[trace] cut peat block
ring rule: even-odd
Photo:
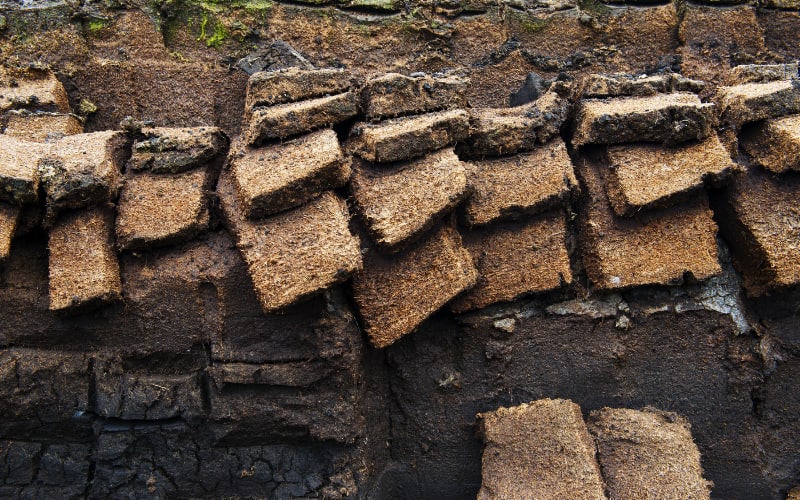
[[[150,174],[148,173],[127,175],[121,192],[116,223],[117,245],[121,250],[142,249],[173,244],[191,239],[208,228],[210,218],[206,190],[207,174],[206,169],[196,169],[189,172],[167,175]]]
[[[68,136],[51,145],[50,152],[39,163],[39,169],[46,194],[48,214],[51,217],[60,210],[66,208],[80,208],[115,199],[118,189],[128,136],[122,132],[106,131]]]
[[[704,141],[683,144],[679,146],[667,147],[650,144],[637,144],[608,147],[608,155],[607,189],[609,200],[616,214],[620,216],[631,216],[644,210],[669,206],[680,200],[684,200],[697,193],[703,187],[704,181],[719,185],[737,167],[715,133]]]
[[[296,68],[290,68],[285,70],[257,72],[249,78],[247,86],[246,109],[251,110],[256,107],[271,106],[337,94],[346,93],[353,85],[351,75],[347,70],[330,68],[309,70]]]
[[[359,124],[352,130],[352,149],[356,155],[368,161],[379,163],[407,160],[422,156],[430,152],[450,146],[466,138],[468,134],[469,124],[468,113],[463,110],[449,110],[422,115],[389,120],[376,124]]]
[[[686,78],[679,74],[669,73],[643,77],[627,74],[592,74],[585,79],[581,94],[583,98],[600,98],[630,96],[647,96],[659,93],[688,92],[698,93],[705,89],[705,82]]]
[[[529,293],[552,291],[572,282],[570,262],[566,244],[566,234],[565,215],[559,211],[542,215],[520,223],[510,223],[473,230],[462,234],[464,245],[472,256],[480,276],[475,287],[456,298],[451,304],[451,309],[457,313],[480,308],[499,302],[510,301]]]
[[[0,135],[0,199],[16,204],[22,204],[35,203],[38,199],[38,190],[40,179],[38,168],[39,161],[48,152],[48,146],[37,143],[26,142],[2,135]]]
[[[469,253],[464,249],[458,231],[446,225],[439,228],[423,241],[400,254],[389,256],[382,255],[374,249],[367,249],[364,259],[364,269],[355,276],[353,282],[353,295],[371,343],[375,348],[384,348],[410,333],[426,319],[458,294],[475,285],[478,276]]]
[[[328,127],[354,117],[358,114],[358,96],[354,91],[341,94],[270,107],[261,107],[253,109],[246,135],[246,140],[249,145],[257,146],[269,141],[280,140],[321,128]]]
[[[750,83],[727,87],[720,87],[714,99],[719,109],[722,124],[738,127],[746,123],[793,114],[800,113],[800,80],[792,79],[761,83]]]
[[[21,211],[20,207],[0,201],[0,264],[9,257],[11,243],[18,223]]]
[[[246,218],[239,203],[230,173],[226,171],[222,173],[217,189],[227,225],[236,237],[238,246],[248,267],[258,297],[265,312],[275,311],[347,280],[351,274],[361,268],[361,256],[359,240],[349,232],[349,217],[345,202],[329,191],[324,193],[306,205],[256,222]]]
[[[716,122],[714,105],[710,103],[702,103],[697,95],[689,93],[673,93],[642,97],[628,97],[603,100],[585,100],[580,103],[576,121],[576,128],[573,140],[574,146],[582,146],[588,144],[615,144],[633,142],[656,142],[670,145],[692,140],[701,140],[713,133]]]
[[[668,285],[682,283],[687,275],[702,280],[721,273],[716,238],[717,227],[713,220],[706,195],[702,194],[690,202],[665,209],[651,211],[634,218],[621,218],[614,215],[605,193],[599,166],[584,159],[579,170],[587,188],[586,204],[581,211],[580,231],[584,266],[592,285],[599,289],[615,289],[646,285]]]
[[[569,100],[551,91],[530,104],[509,108],[480,108],[471,111],[470,132],[465,144],[459,152],[465,156],[472,158],[481,158],[487,156],[496,156],[532,150],[558,136],[561,127],[567,118],[570,108]]]
[[[800,170],[800,114],[769,120],[754,126],[754,129],[743,133],[741,139],[742,146],[755,163],[775,173],[780,173],[790,170]]]
[[[411,114],[427,113],[445,109],[463,108],[466,104],[464,94],[468,80],[453,76],[440,77],[428,76],[411,77],[395,73],[390,73],[370,79],[366,82],[362,91],[362,106],[367,119],[372,120]]]
[[[26,111],[12,111],[5,116],[6,126],[4,135],[22,140],[41,143],[46,142],[52,142],[64,136],[83,133],[83,123],[75,115],[64,113],[33,113]]]
[[[500,408],[493,412],[478,414],[478,431],[485,443],[482,458],[482,485],[477,497],[481,500],[519,498],[554,499],[605,499],[603,480],[595,456],[595,447],[583,420],[580,407],[571,401],[544,399],[510,408]]]
[[[343,186],[348,182],[351,173],[350,161],[343,156],[336,134],[333,130],[327,129],[302,136],[292,141],[272,146],[255,149],[247,149],[240,155],[234,155],[231,164],[231,169],[242,209],[247,217],[260,218],[301,205],[324,191]]]
[[[393,167],[375,166],[362,161],[356,161],[352,183],[353,196],[369,231],[380,247],[396,251],[403,244],[418,237],[441,219],[443,215],[453,210],[468,194],[466,168],[451,149],[446,148],[405,164]]]
[[[697,499],[710,499],[709,484],[703,478],[699,451],[692,439],[689,422],[677,414],[650,409],[641,410],[604,408],[591,413],[588,419],[588,427],[597,444],[598,456],[610,498],[625,500],[648,498],[670,500]]]
[[[721,203],[718,212],[721,232],[733,249],[734,262],[744,278],[744,286],[749,296],[762,296],[771,290],[800,284],[800,206],[798,202],[800,195],[800,174],[792,172],[778,176],[752,167],[746,175],[738,175],[730,188],[725,202]]]
[[[578,185],[573,171],[573,167],[564,142],[560,139],[556,139],[545,145],[529,153],[481,161],[471,161],[468,171],[468,179],[473,191],[465,206],[464,215],[465,222],[472,226],[483,225],[504,219],[514,219],[524,215],[536,214],[553,208],[563,203]]]
[[[50,111],[66,113],[70,111],[68,96],[62,84],[51,71],[34,71],[20,78],[11,78],[7,76],[0,81],[0,111],[5,111],[11,109],[24,109]],[[15,81],[13,86],[11,80]]]
[[[229,144],[225,135],[218,127],[196,127],[192,128],[146,128],[141,131],[145,138],[133,142],[132,155],[127,164],[128,169],[136,171],[149,170],[155,173],[175,173],[184,171],[207,163],[222,152]]]
[[[768,64],[760,65],[754,64],[740,65],[733,68],[732,73],[733,78],[738,84],[753,83],[763,83],[782,80],[788,80],[798,75],[798,63],[789,63],[787,64]]]
[[[76,312],[121,299],[121,284],[119,263],[112,244],[114,215],[111,209],[104,207],[96,207],[62,214],[51,229],[49,237],[49,270],[50,310]]]

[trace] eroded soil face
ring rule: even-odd
[[[113,175],[91,174],[100,191],[64,201],[53,214],[26,200],[56,199],[55,184],[16,183],[17,199],[0,201],[0,283],[0,497],[173,497],[474,498],[481,488],[481,450],[476,415],[542,398],[569,398],[584,410],[655,407],[687,419],[715,498],[781,498],[800,481],[800,388],[800,297],[794,271],[798,173],[766,174],[754,161],[769,129],[756,124],[718,123],[719,111],[703,111],[721,87],[742,82],[741,64],[789,64],[800,58],[800,13],[790,0],[766,6],[675,3],[631,5],[580,1],[428,1],[274,2],[270,0],[131,2],[26,2],[0,11],[0,57],[5,63],[2,85],[13,89],[18,74],[49,67],[66,92],[34,105],[60,116],[46,126],[8,113],[3,119],[4,137],[46,144],[82,132],[118,130],[125,141],[106,146]],[[324,138],[333,159],[308,170],[328,172],[320,185],[293,186],[284,172],[258,184],[236,169],[262,162],[262,147],[283,158],[301,158],[294,140],[252,132],[253,110],[244,106],[251,72],[289,68],[343,68],[350,79],[330,93],[348,96]],[[640,150],[662,162],[671,150],[696,159],[698,144],[713,143],[713,167],[679,168],[682,177],[651,175],[663,190],[637,186],[637,176],[613,167],[613,160],[638,151],[623,144],[606,156],[603,130],[576,135],[581,88],[590,97],[647,98],[691,92],[691,118],[669,109]],[[437,135],[431,126],[382,145],[391,111],[359,109],[365,80],[395,71],[423,89],[438,71],[465,85],[458,97],[419,99],[395,114],[414,114],[433,104],[452,120]],[[169,148],[170,128],[200,127],[214,141],[210,150]],[[630,79],[616,87],[581,87],[590,73],[672,75],[642,86]],[[558,171],[547,185],[528,183],[520,168],[533,159]],[[410,230],[391,222],[409,200],[398,186],[421,193]],[[73,257],[89,250],[75,239],[90,232],[105,242],[93,255],[102,265]],[[542,99],[530,113],[506,111],[512,94]],[[230,212],[243,186],[258,188],[247,214]],[[144,163],[150,148],[166,148],[171,157],[163,172]],[[320,257],[282,261],[288,248],[317,248]],[[495,165],[519,180],[503,184],[479,169]],[[308,282],[286,297],[274,291],[299,274]],[[623,116],[619,127],[641,142],[643,125]],[[151,228],[150,205],[170,209],[171,218]],[[289,125],[263,125],[271,131],[308,124],[294,115],[280,115]],[[250,220],[285,210],[286,199],[299,208],[267,223]],[[59,287],[86,294],[67,293],[52,306],[54,276]],[[292,105],[264,95],[248,104]],[[739,129],[758,138],[738,149]],[[624,189],[652,196],[634,204]],[[391,221],[377,230],[366,225],[379,216]],[[615,199],[606,198],[610,178],[617,179]],[[425,198],[424,190],[441,183],[447,187]],[[329,99],[328,92],[309,92],[304,98]],[[123,236],[143,226],[148,237]],[[63,257],[62,274],[53,272],[53,261]],[[760,275],[774,254],[783,259]],[[83,266],[86,283],[71,279]],[[86,208],[93,195],[103,203]]]

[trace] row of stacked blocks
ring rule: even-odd
[[[462,94],[466,81],[457,77],[384,75],[359,86],[344,69],[289,70],[253,74],[247,87],[245,132],[233,142],[223,169],[227,138],[215,127],[184,129],[133,126],[128,133],[111,131],[82,134],[80,121],[71,115],[63,88],[51,73],[40,72],[4,90],[3,105],[6,113],[0,168],[0,260],[7,258],[13,235],[41,222],[50,232],[50,309],[71,313],[120,299],[123,295],[116,250],[134,252],[189,240],[214,225],[214,185],[227,224],[246,263],[264,312],[273,312],[352,278],[352,293],[373,346],[385,347],[405,335],[446,304],[458,314],[530,293],[557,290],[574,280],[567,243],[567,216],[579,190],[568,148],[560,136],[576,89],[558,80],[535,102],[514,108],[466,110]],[[795,176],[800,94],[797,81],[766,70],[742,72],[744,84],[719,89],[712,104],[699,101],[703,84],[671,74],[640,78],[594,75],[582,83],[572,141],[577,170],[585,188],[578,209],[583,265],[593,288],[606,289],[679,282],[689,275],[701,280],[720,273],[714,223],[703,185],[719,186],[735,179],[721,219],[751,295],[798,283],[795,246],[780,243],[796,240]],[[743,148],[754,158],[745,176],[729,155],[741,130]],[[354,125],[343,145],[333,126],[359,118],[368,120]],[[726,132],[723,142],[717,135],[718,119]],[[360,224],[350,220],[350,208],[358,213]],[[352,207],[342,197],[348,184]]]

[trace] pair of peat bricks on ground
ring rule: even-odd
[[[477,415],[479,432],[485,443],[482,461],[482,485],[477,497],[481,500],[517,498],[560,499],[572,498],[589,499],[619,498],[709,499],[711,484],[703,479],[699,452],[692,439],[689,422],[679,415],[650,408],[641,410],[605,408],[591,412],[585,423],[579,406],[571,401],[545,399]]]
[[[590,283],[599,289],[679,282],[688,276],[701,280],[720,272],[716,240],[717,229],[704,187],[730,186],[714,206],[724,236],[733,246],[736,263],[745,276],[745,289],[753,296],[800,282],[798,260],[798,182],[793,174],[781,173],[798,168],[797,152],[800,145],[800,121],[792,114],[800,111],[800,83],[781,66],[741,66],[735,71],[741,84],[717,89],[711,102],[701,102],[696,94],[704,84],[672,75],[622,79],[606,76],[592,76],[584,84],[576,115],[573,145],[581,149],[578,171],[587,191],[579,217],[583,261]],[[744,149],[771,173],[747,165],[747,158],[731,161],[738,153],[737,135],[741,130]]]
[[[569,86],[558,82],[533,104],[510,109],[463,110],[466,79],[444,75],[425,76],[389,74],[368,80],[357,92],[347,72],[333,69],[293,70],[254,74],[249,81],[246,105],[245,134],[230,152],[230,167],[221,175],[218,191],[227,222],[248,265],[264,310],[274,311],[351,276],[353,296],[372,344],[382,348],[396,341],[446,304],[459,313],[532,292],[556,289],[571,280],[563,207],[576,183],[566,147],[558,134],[569,112]],[[367,120],[354,124],[341,151],[336,132],[326,128],[358,117]],[[351,229],[345,202],[333,191],[347,185],[359,216]]]
[[[210,221],[209,193],[213,188],[227,148],[227,138],[214,127],[189,129],[144,128],[131,134],[121,131],[84,133],[81,121],[69,112],[69,105],[63,86],[51,72],[35,71],[17,79],[10,73],[2,89],[5,109],[23,108],[4,114],[5,132],[0,137],[0,263],[8,256],[12,237],[42,225],[48,230],[50,310],[77,312],[122,298],[122,288],[117,250],[135,250],[171,244],[191,238],[208,228]],[[131,155],[131,135],[134,139]]]

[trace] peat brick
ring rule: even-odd
[[[251,110],[256,107],[271,106],[344,93],[351,89],[354,85],[350,73],[342,69],[334,69],[330,68],[309,70],[296,68],[291,68],[283,70],[258,72],[252,75],[248,81],[247,88],[246,109]]]
[[[485,156],[497,156],[531,150],[548,142],[559,134],[561,127],[567,118],[571,107],[569,100],[552,91],[548,91],[531,104],[510,108],[488,108],[471,110],[470,134],[460,153],[472,158],[481,158]]]
[[[0,135],[0,199],[17,204],[26,204],[35,203],[38,199],[38,190],[40,179],[38,168],[38,162],[48,151],[47,146],[41,144],[21,141],[4,135]]]
[[[206,169],[198,169],[187,172],[169,175],[147,174],[130,174],[125,178],[120,197],[116,222],[117,245],[121,250],[140,249],[168,245],[188,240],[193,238],[208,228],[210,218],[209,213],[208,198],[205,188],[208,174]]]
[[[4,202],[0,201],[0,263],[6,260],[10,253],[11,243],[15,233],[21,212],[21,208],[17,206],[8,204]]]
[[[50,309],[56,311],[64,311],[81,310],[121,299],[121,284],[119,264],[113,246],[113,212],[105,206],[62,214],[51,229],[49,237],[49,271]]]
[[[22,140],[41,143],[46,142],[52,142],[66,135],[75,135],[83,132],[83,123],[75,115],[64,113],[55,113],[41,112],[33,113],[26,111],[13,111],[6,114],[5,119],[6,125],[4,135]]]
[[[145,138],[133,142],[132,155],[127,164],[128,169],[136,171],[143,170],[149,170],[155,173],[175,173],[184,171],[207,163],[222,152],[228,145],[227,137],[218,127],[195,127],[193,128],[146,128],[141,131]]]
[[[445,224],[424,241],[396,256],[383,256],[371,248],[366,251],[363,270],[355,275],[353,282],[353,294],[362,318],[364,327],[373,346],[380,348],[388,346],[414,330],[426,319],[457,295],[475,285],[478,276],[470,255],[463,246],[458,232]]]
[[[783,288],[800,283],[800,207],[797,202],[800,191],[800,174],[792,172],[778,176],[753,167],[746,175],[738,175],[728,191],[726,201],[720,204],[718,216],[722,233],[734,249],[734,262],[743,276],[745,289],[750,296],[760,296],[775,288]]]
[[[371,234],[381,247],[397,250],[400,245],[420,236],[457,205],[467,196],[467,177],[464,165],[450,148],[446,148],[399,166],[389,168],[371,165],[362,161],[356,163],[352,183],[353,196]]]
[[[269,141],[280,140],[321,128],[328,127],[354,117],[358,114],[358,96],[354,91],[340,94],[270,107],[263,107],[255,108],[252,113],[246,135],[246,140],[249,145],[257,146]]]
[[[581,210],[580,227],[584,265],[590,280],[595,287],[601,289],[612,289],[643,285],[658,284],[664,285],[681,283],[686,275],[702,280],[720,273],[716,236],[717,229],[708,206],[707,198],[704,194],[685,204],[644,214],[636,218],[619,218],[614,215],[603,189],[603,182],[598,166],[584,160],[580,169],[587,188],[586,206]]]
[[[790,63],[788,64],[768,64],[760,65],[754,64],[740,65],[733,68],[732,73],[733,78],[738,84],[753,83],[764,83],[783,80],[788,80],[797,75],[798,75],[798,63]]]
[[[487,306],[497,302],[510,301],[529,293],[552,291],[572,282],[572,276],[566,242],[566,228],[564,215],[561,211],[518,223],[500,225],[468,231],[462,235],[464,245],[471,255],[480,276],[476,286],[455,299],[450,306],[453,311],[459,313]]]
[[[264,312],[275,311],[346,280],[352,273],[361,268],[361,256],[358,238],[351,234],[348,227],[349,215],[344,201],[330,191],[324,193],[306,205],[256,222],[246,218],[236,195],[233,180],[228,172],[223,172],[217,189],[228,226],[236,236],[238,246],[247,265]]]
[[[714,104],[702,103],[697,95],[689,93],[673,93],[642,97],[628,97],[603,100],[585,100],[580,103],[576,119],[576,128],[573,138],[573,145],[580,146],[591,144],[615,144],[631,142],[658,142],[668,145],[693,140],[701,140],[713,133],[716,122]]]
[[[255,149],[246,149],[239,155],[233,155],[231,170],[242,209],[247,217],[260,218],[304,204],[324,191],[343,186],[348,182],[351,173],[349,160],[344,158],[335,131],[328,129],[306,135],[282,144]]]
[[[598,458],[610,497],[621,499],[648,498],[671,499],[710,499],[709,483],[704,480],[699,451],[692,439],[689,421],[676,414],[647,408],[642,410],[604,408],[591,413],[588,420],[588,427],[597,444]]]
[[[720,87],[715,97],[715,101],[719,109],[722,124],[738,127],[746,123],[793,114],[800,113],[800,80],[793,79],[791,80],[782,80],[764,83],[750,83],[727,87]]]
[[[351,133],[352,141],[351,147],[356,155],[368,161],[379,163],[392,162],[412,159],[436,150],[451,146],[457,142],[466,138],[468,134],[469,122],[467,112],[463,110],[448,110],[410,117],[398,118],[375,124],[361,124],[356,126]]]
[[[668,206],[697,193],[702,188],[704,181],[718,185],[737,168],[716,134],[701,142],[693,142],[671,147],[666,147],[650,144],[634,144],[609,147],[608,152],[607,194],[615,213],[620,216],[631,216],[644,210]]]
[[[754,129],[743,133],[741,139],[741,145],[750,156],[754,162],[775,173],[780,173],[790,170],[800,170],[800,113],[782,118],[769,120],[756,125]]]
[[[473,192],[465,205],[464,218],[468,225],[484,225],[503,219],[514,219],[524,215],[536,214],[550,209],[566,201],[572,191],[577,189],[577,183],[566,147],[562,140],[556,139],[546,145],[524,154],[481,161],[470,161],[468,172],[468,180]]]
[[[706,87],[704,82],[687,78],[675,73],[667,73],[665,74],[651,75],[643,77],[627,74],[593,74],[588,76],[583,83],[581,94],[583,98],[602,98],[628,96],[648,96],[660,93],[685,92],[699,93]]]
[[[0,111],[12,109],[25,109],[49,111],[56,111],[66,113],[70,111],[68,97],[63,86],[53,73],[49,71],[35,71],[17,78],[7,74],[0,81]]]
[[[362,106],[368,120],[372,120],[404,115],[426,113],[444,109],[463,108],[467,102],[463,95],[469,80],[454,76],[437,77],[433,76],[423,76],[411,77],[395,73],[388,73],[371,79],[366,82],[362,91]]]
[[[68,208],[82,208],[115,199],[118,190],[127,142],[127,136],[123,132],[105,131],[67,136],[51,145],[50,153],[39,162],[39,169],[47,200],[48,215],[52,218],[58,211]]]
[[[478,414],[479,430],[485,444],[482,461],[482,484],[478,499],[523,498],[552,499],[570,498],[605,499],[604,488],[599,467],[595,459],[595,447],[583,420],[580,407],[571,401],[543,399],[510,408],[502,407],[492,412]]]

